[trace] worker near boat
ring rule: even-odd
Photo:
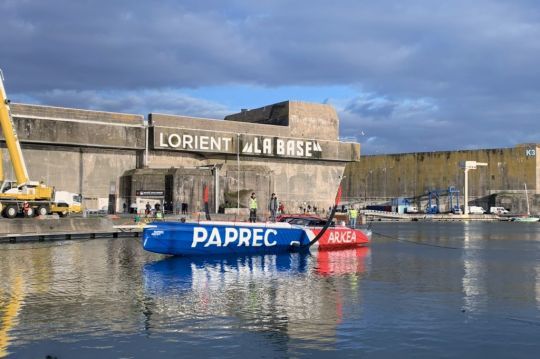
[[[356,228],[357,219],[358,215],[358,211],[355,207],[351,207],[351,208],[349,211],[349,223],[351,228]]]
[[[276,214],[278,210],[278,201],[277,197],[275,193],[272,193],[271,196],[269,204],[270,218],[272,222],[275,222],[276,220]]]
[[[249,222],[251,223],[255,223],[257,220],[257,210],[258,206],[256,197],[255,192],[252,192],[252,193],[249,199],[249,214],[250,212],[249,218]]]

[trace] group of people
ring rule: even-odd
[[[304,202],[304,205],[299,207],[300,208],[300,212],[307,213],[318,213],[318,208],[315,206],[313,206],[313,207],[309,204],[306,205]]]
[[[268,208],[270,215],[270,221],[275,222],[278,213],[283,213],[284,207],[282,203],[278,201],[278,199],[275,193],[272,193],[269,201]],[[257,215],[258,205],[256,196],[255,192],[252,192],[249,201],[248,205],[249,209],[249,222],[254,224],[257,220]],[[358,209],[354,207],[350,207],[347,212],[348,214],[349,224],[351,228],[356,228],[358,215],[359,213]],[[303,207],[305,214],[305,210],[308,209],[308,214],[312,208],[316,214],[316,207],[311,207],[309,204],[307,207]],[[331,206],[328,211],[331,212]]]
[[[284,213],[285,209],[283,203],[278,201],[276,194],[272,193],[268,204],[268,208],[270,215],[270,221],[275,222],[278,214]],[[257,216],[258,204],[255,192],[252,192],[248,202],[249,214],[249,222],[253,223],[257,222]],[[144,212],[146,217],[154,217],[157,219],[163,219],[163,214],[160,204],[156,203],[153,209],[151,204],[147,201]],[[347,210],[350,227],[355,228],[357,223],[358,211],[355,207],[352,207]],[[187,213],[187,204],[182,203],[182,214]],[[309,205],[303,209],[311,209]],[[313,207],[314,212],[316,207]],[[331,206],[328,210],[331,211]]]
[[[154,217],[157,219],[163,219],[163,213],[161,209],[161,205],[158,203],[155,204],[153,210],[151,205],[148,201],[145,206],[145,216],[148,217]]]
[[[279,202],[277,197],[275,193],[272,193],[268,205],[268,209],[270,213],[270,220],[275,223],[278,213],[283,213],[284,209],[283,203]],[[250,213],[249,218],[249,223],[255,223],[257,220],[257,213],[258,205],[256,195],[253,191],[250,197],[248,205]]]

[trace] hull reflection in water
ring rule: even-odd
[[[238,278],[245,276],[256,277],[270,276],[282,272],[286,272],[292,275],[306,273],[309,267],[313,267],[313,273],[327,276],[349,274],[360,274],[366,272],[366,262],[370,254],[370,247],[358,247],[358,248],[339,250],[323,250],[313,253],[295,253],[242,256],[235,255],[210,257],[206,258],[200,257],[170,257],[144,265],[144,276],[145,288],[158,294],[170,291],[176,288],[191,288],[197,280],[205,279],[205,281],[226,282],[233,277]]]
[[[369,258],[369,248],[358,248],[353,250],[327,251],[312,254],[296,253],[273,255],[194,258],[170,257],[145,265],[143,269],[145,300],[145,326],[148,331],[166,331],[173,327],[181,327],[183,331],[192,332],[214,330],[216,325],[223,325],[225,329],[233,326],[241,330],[279,333],[287,338],[284,343],[293,338],[313,341],[311,345],[324,347],[335,342],[337,327],[342,320],[344,303],[351,301],[356,309],[360,300],[358,288],[361,281],[359,274],[367,270],[366,258]],[[320,335],[321,326],[325,327],[325,336]]]
[[[327,276],[332,275],[353,274],[351,273],[359,274],[365,272],[366,268],[366,261],[369,257],[370,251],[370,247],[358,247],[358,248],[339,250],[325,250],[319,251],[317,258],[317,268],[316,273]]]
[[[200,285],[202,281],[209,282],[214,286],[220,282],[230,282],[229,279],[246,277],[258,277],[282,272],[297,273],[305,273],[309,254],[303,253],[286,254],[242,256],[237,255],[202,257],[170,257],[145,265],[143,269],[145,288],[157,294],[173,292],[177,289],[187,289]]]

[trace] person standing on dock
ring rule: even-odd
[[[278,213],[280,214],[284,214],[285,208],[283,203],[281,202],[279,202]]]
[[[358,211],[355,207],[351,207],[351,208],[349,211],[350,227],[352,228],[356,228],[356,224],[358,215]]]
[[[257,213],[256,215],[257,209],[257,201],[254,191],[251,195],[251,196],[249,199],[249,207],[250,213],[249,222],[251,223],[255,223],[257,218]]]
[[[182,202],[181,207],[182,215],[187,215],[188,213],[188,203],[184,202]]]
[[[145,215],[147,218],[150,214],[151,210],[151,206],[149,202],[148,201],[145,207]]]
[[[23,206],[23,212],[25,217],[28,217],[28,214],[30,210],[30,206],[28,202],[26,201],[24,201]]]
[[[272,193],[271,196],[269,204],[269,208],[271,216],[271,221],[274,222],[276,221],[276,213],[278,209],[278,202],[277,197],[275,193]]]

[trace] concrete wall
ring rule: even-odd
[[[236,161],[217,161],[212,162],[220,165],[219,180],[218,206],[237,208],[238,199],[240,208],[247,208],[249,195],[254,191],[257,195],[260,215],[265,217],[271,193],[276,193],[279,200],[284,203],[287,212],[297,213],[300,207],[305,207],[309,204],[325,210],[333,204],[340,176],[343,172],[344,164],[315,164],[304,161],[284,161],[270,164],[263,162],[246,160],[242,161],[239,172]],[[214,196],[215,190],[213,172],[207,168],[180,168],[158,169],[148,168],[128,171],[123,175],[131,177],[131,185],[129,189],[121,190],[120,196],[129,203],[137,201],[136,193],[141,190],[164,191],[163,201],[167,201],[166,194],[166,176],[172,176],[173,180],[172,193],[173,208],[177,208],[178,203],[188,203],[190,212],[203,210],[203,191],[204,185],[208,185],[210,194],[209,203],[212,213],[215,206]]]
[[[120,176],[127,170],[136,168],[139,156],[136,151],[124,151],[96,148],[74,148],[70,147],[38,145],[23,143],[22,149],[26,162],[30,178],[34,180],[41,181],[57,189],[82,194],[85,206],[91,209],[101,209],[102,205],[97,204],[106,202],[110,191],[111,183],[118,189]],[[3,147],[3,162],[6,179],[14,179],[14,173],[7,155],[7,150]]]
[[[226,121],[237,121],[246,123],[265,124],[288,126],[288,136],[300,138],[310,138],[337,141],[339,133],[339,119],[335,110],[331,105],[319,104],[296,101],[287,101],[256,109],[244,111],[224,117]]]
[[[346,143],[338,141],[338,128],[339,122],[336,111],[331,106],[291,101],[287,101],[257,109],[244,111],[225,117],[225,121],[157,114],[149,114],[150,149],[147,165],[151,168],[162,168],[180,167],[174,175],[175,184],[184,181],[188,182],[175,195],[175,201],[188,202],[191,208],[200,208],[200,181],[209,181],[206,177],[190,173],[190,167],[210,165],[218,165],[222,168],[220,172],[220,205],[227,201],[230,207],[236,207],[240,191],[240,207],[246,207],[248,198],[251,192],[257,193],[260,209],[265,211],[271,193],[275,192],[288,210],[297,211],[300,206],[309,205],[327,209],[333,202],[340,177],[347,162],[359,160],[360,146],[356,143]],[[258,136],[262,139],[269,136],[273,139],[288,139],[315,140],[322,147],[322,151],[308,158],[285,158],[273,152],[269,154],[248,152],[243,151],[244,146]],[[170,136],[172,132],[180,137],[187,134],[192,137],[209,136],[231,139],[228,152],[212,150],[194,152],[181,147],[167,148],[160,145],[162,140],[161,133]],[[186,199],[186,193],[195,198]],[[238,169],[238,155],[240,162],[240,169]],[[210,205],[214,207],[213,198]]]
[[[275,192],[279,200],[284,202],[287,212],[297,212],[299,207],[309,204],[322,209],[332,205],[339,182],[339,177],[343,174],[344,164],[328,163],[315,163],[304,161],[286,161],[269,164],[261,161],[244,161],[240,168],[240,190],[246,193],[255,191],[260,201],[266,210],[271,193]],[[238,171],[235,165],[232,163],[223,170],[223,175],[226,179],[225,192],[233,194],[237,193],[237,185]],[[247,198],[241,204],[247,207]]]
[[[71,218],[48,219],[42,219],[34,221],[30,221],[26,219],[0,219],[0,236],[8,237],[14,234],[25,234],[30,235],[51,234],[56,233],[60,234],[77,233],[93,233],[97,234],[102,233],[111,233],[117,231],[112,227],[116,224],[111,220],[107,218]]]
[[[260,209],[265,209],[271,193],[275,191],[290,211],[306,204],[326,208],[332,203],[340,176],[347,162],[358,160],[360,153],[359,144],[339,142],[337,135],[339,123],[336,112],[331,106],[288,101],[229,116],[224,120],[216,120],[156,114],[149,114],[149,148],[146,152],[147,132],[143,115],[135,115],[20,104],[12,104],[13,117],[31,179],[40,180],[58,189],[81,193],[87,207],[100,210],[107,203],[111,190],[117,197],[117,209],[122,207],[122,203],[133,201],[137,190],[165,190],[165,176],[174,176],[174,201],[185,201],[188,195],[191,209],[201,209],[202,183],[208,183],[213,189],[212,172],[199,167],[215,164],[221,166],[219,204],[224,204],[227,199],[237,198],[240,183],[240,207],[246,207],[248,193],[257,192]],[[229,135],[234,139],[228,152],[189,151],[172,148],[156,148],[153,134],[155,130],[166,131],[189,130],[194,136],[215,133],[219,136]],[[319,144],[323,149],[312,156],[273,153],[243,152],[244,145],[265,138],[295,142]],[[14,177],[5,150],[4,163],[7,178]],[[132,176],[133,182],[127,188],[123,180],[127,176]],[[237,158],[240,147],[240,173]],[[274,151],[278,147],[274,141]]]
[[[211,119],[207,119],[183,116],[170,115],[151,113],[149,116],[149,125],[157,127],[167,127],[176,129],[180,128],[193,129],[205,129],[220,132],[243,133],[255,133],[263,135],[284,136],[289,136],[290,134],[289,128],[285,126],[277,126],[266,124],[237,122],[233,121],[226,121]]]
[[[445,189],[450,186],[454,186],[461,191],[461,204],[463,199],[464,172],[459,167],[459,161],[470,160],[489,163],[488,167],[480,167],[469,172],[469,196],[471,200],[487,197],[494,194],[513,192],[524,198],[524,183],[526,182],[532,202],[535,194],[539,194],[539,161],[537,156],[527,156],[526,151],[531,145],[521,145],[511,148],[459,151],[428,152],[390,155],[362,156],[359,162],[349,163],[345,171],[344,199],[351,201],[373,201],[380,202],[398,197],[405,197],[416,198],[426,194],[431,189]],[[515,207],[521,208],[516,196]],[[533,148],[538,148],[535,144]]]
[[[200,166],[204,165],[208,163],[207,158],[195,153],[185,153],[179,154],[178,152],[166,151],[149,151],[148,160],[147,162],[150,168],[163,168],[167,169],[173,167],[193,167]]]
[[[291,134],[296,137],[305,138],[316,138],[332,140],[337,140],[339,135],[339,120],[335,108],[329,105],[300,102],[290,102],[290,122]]]
[[[107,202],[111,186],[118,188],[118,179],[127,170],[141,166],[145,145],[144,116],[135,115],[21,104],[12,104],[11,109],[14,122],[28,171],[31,180],[41,181],[58,189],[82,194],[86,206],[92,209],[97,209]],[[2,141],[3,163],[6,179],[14,179],[13,169],[3,142]]]
[[[12,104],[11,109],[19,138],[22,142],[31,143],[41,143],[61,145],[73,145],[90,147],[136,149],[145,149],[144,120],[143,116],[105,112],[72,109],[44,106]]]
[[[248,123],[255,123],[271,125],[289,126],[289,100],[284,102],[278,103],[252,110],[244,109],[240,113],[229,115],[224,118],[227,121],[234,121]]]

